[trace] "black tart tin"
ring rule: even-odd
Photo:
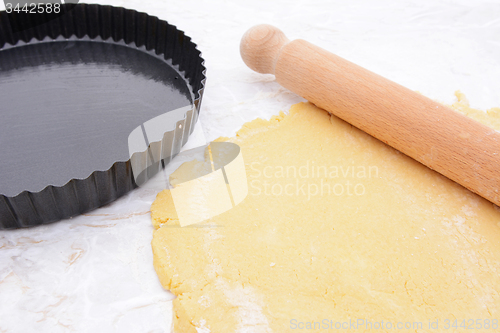
[[[205,81],[205,67],[201,54],[189,37],[172,25],[156,17],[123,8],[90,4],[62,4],[63,14],[51,20],[20,13],[0,12],[0,229],[10,229],[40,225],[79,215],[110,203],[138,186],[152,176],[175,156],[186,142],[198,117]],[[144,129],[147,122],[160,126],[154,119],[167,119],[171,122],[154,142],[144,133],[147,150],[130,152],[130,135],[134,130]],[[21,30],[15,23],[38,19],[42,24],[32,24],[30,29]]]

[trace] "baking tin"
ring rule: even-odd
[[[149,179],[177,153],[186,142],[198,117],[205,81],[205,67],[201,54],[189,37],[175,27],[153,16],[122,8],[89,4],[60,5],[64,14],[46,22],[42,16],[37,20],[45,22],[18,32],[14,23],[32,19],[29,14],[0,12],[0,157],[0,229],[10,229],[45,224],[78,215],[110,203]],[[153,121],[158,131],[158,122],[168,118],[163,135],[152,140],[146,140],[148,149],[143,151],[129,151],[129,134]]]

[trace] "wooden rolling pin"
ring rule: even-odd
[[[303,40],[289,41],[280,30],[270,25],[257,25],[247,31],[241,40],[240,51],[244,62],[252,69],[260,73],[274,74],[281,85],[405,154],[494,203],[500,206],[500,132],[486,126],[434,101]]]

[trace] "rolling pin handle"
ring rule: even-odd
[[[265,24],[261,24],[251,28],[243,35],[240,45],[240,52],[243,60],[248,67],[257,72],[264,74],[275,74],[275,66],[281,50],[286,44],[290,42],[281,30],[271,25]]]

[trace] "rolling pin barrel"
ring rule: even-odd
[[[281,85],[414,159],[494,203],[500,206],[500,132],[488,127],[449,108],[337,56],[304,40],[289,41],[280,30],[270,25],[258,25],[246,32],[241,41],[240,50],[244,62],[252,69],[260,73],[274,74]]]

